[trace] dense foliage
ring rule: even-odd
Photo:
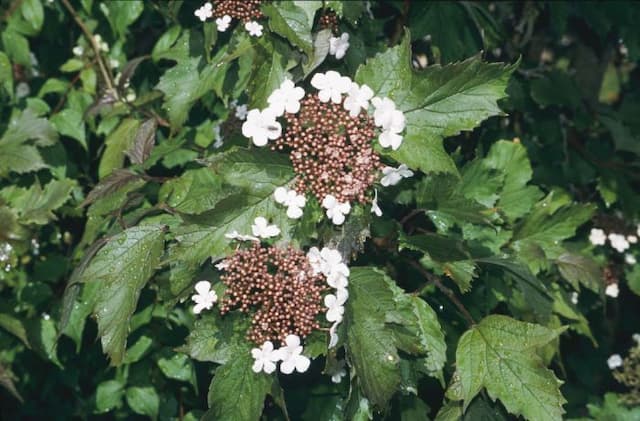
[[[634,2],[548,2],[498,3],[348,0],[260,1],[213,0],[212,4],[183,1],[3,0],[0,15],[0,419],[111,419],[250,420],[259,419],[360,420],[599,419],[632,420],[640,418],[640,264],[640,68],[640,7]]]

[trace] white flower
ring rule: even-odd
[[[388,130],[384,130],[380,135],[378,140],[380,144],[383,148],[387,148],[391,147],[393,151],[396,150],[401,146],[403,140],[403,136]]]
[[[268,98],[269,107],[275,112],[277,116],[282,116],[286,110],[287,113],[297,113],[300,109],[300,100],[304,97],[305,93],[304,89],[300,87],[296,87],[294,83],[291,80],[287,79],[281,83],[280,87],[274,90]]]
[[[373,96],[373,91],[366,85],[359,86],[356,82],[352,82],[351,86],[343,105],[345,110],[349,111],[351,117],[357,117],[362,109],[367,110],[369,106],[369,101]]]
[[[626,240],[631,244],[636,244],[638,241],[638,237],[634,235],[630,235],[626,237]]]
[[[102,40],[101,35],[97,34],[95,35],[94,36],[94,40],[95,42],[98,46],[100,50],[104,52],[108,52],[109,51],[109,47],[107,43]]]
[[[351,87],[351,79],[345,76],[341,76],[337,71],[329,71],[325,73],[316,73],[311,80],[311,85],[319,90],[318,95],[320,101],[325,103],[331,101],[336,104],[339,104],[342,100],[342,94],[350,91]]]
[[[245,22],[244,28],[248,31],[250,35],[258,37],[262,36],[263,32],[263,26],[257,22],[255,21],[251,21],[246,23]]]
[[[630,265],[635,265],[637,262],[635,256],[629,253],[628,252],[625,256],[625,262]]]
[[[209,310],[217,300],[217,295],[215,291],[211,290],[211,283],[208,281],[199,281],[195,286],[196,294],[192,296],[192,299],[196,304],[193,309],[194,314],[198,314],[205,309]]]
[[[349,47],[349,34],[345,32],[339,37],[330,37],[330,45],[329,54],[334,56],[338,59],[342,59],[345,55]]]
[[[284,374],[291,374],[295,370],[301,373],[305,372],[310,367],[310,359],[302,354],[303,348],[300,344],[300,338],[296,335],[288,335],[285,339],[286,346],[281,347],[276,351],[278,359],[283,361],[280,365],[280,371]]]
[[[116,59],[110,58],[109,60],[109,64],[111,68],[116,69],[120,64],[118,60]]]
[[[258,217],[254,219],[254,224],[251,226],[253,235],[257,237],[263,238],[267,238],[274,237],[280,234],[280,229],[275,225],[268,225],[267,219],[263,217]]]
[[[268,374],[273,373],[276,368],[275,362],[278,361],[277,352],[278,351],[274,351],[272,341],[267,341],[259,348],[254,348],[250,351],[255,361],[251,369],[256,373],[263,371]]]
[[[617,283],[613,283],[608,285],[605,290],[605,294],[613,298],[617,298],[619,294],[619,287]]]
[[[571,302],[575,305],[579,304],[578,303],[578,296],[579,296],[578,292],[575,292],[575,291],[571,293],[570,298]]]
[[[214,138],[216,139],[212,146],[216,149],[217,149],[223,146],[223,138],[221,132],[221,127],[217,125],[214,129]]]
[[[375,213],[374,214],[379,217],[382,216],[382,211],[378,204],[378,200],[377,202],[378,196],[377,189],[374,189],[374,200],[373,198],[371,209],[371,213]]]
[[[249,235],[244,235],[240,234],[235,230],[225,234],[226,239],[233,239],[241,241],[259,241],[259,238]]]
[[[245,120],[247,117],[248,112],[248,108],[246,104],[236,106],[235,115],[239,120]]]
[[[601,229],[597,228],[592,228],[589,235],[589,241],[594,245],[604,245],[606,241],[606,236],[605,232]]]
[[[341,288],[336,291],[336,294],[328,294],[324,299],[324,303],[327,308],[326,317],[327,321],[332,322],[341,322],[344,312],[344,305],[348,297],[348,292],[345,288]]]
[[[224,15],[224,16],[215,20],[216,25],[219,32],[224,32],[229,28],[231,21],[231,16],[227,15]]]
[[[611,233],[607,236],[611,244],[611,246],[619,252],[624,252],[630,246],[624,235],[621,234]]]
[[[335,347],[339,341],[339,337],[336,332],[339,325],[339,322],[334,322],[329,331],[330,339],[328,347],[329,349]]]
[[[412,177],[414,174],[405,164],[401,164],[398,168],[395,168],[388,166],[382,169],[383,176],[380,182],[384,186],[392,186],[397,184],[404,178]]]
[[[302,208],[306,205],[306,199],[304,195],[300,195],[294,189],[288,190],[284,187],[278,187],[274,192],[274,197],[276,202],[282,204],[287,207],[287,215],[289,218],[296,219],[300,218],[303,214]]]
[[[321,264],[323,259],[322,258],[320,250],[316,247],[311,247],[307,254],[307,258],[315,274],[322,273]]]
[[[331,375],[331,379],[333,383],[339,383],[343,380],[341,379],[346,376],[345,361],[346,360],[340,360],[336,362],[336,363],[328,372],[327,374]]]
[[[17,84],[16,89],[16,98],[23,98],[29,95],[31,91],[30,86],[25,82],[21,82]]]
[[[326,213],[327,217],[331,219],[333,223],[337,225],[341,225],[345,220],[345,216],[350,212],[351,208],[350,204],[347,202],[342,203],[337,201],[337,199],[332,195],[326,195],[322,202],[322,206],[326,209]]]
[[[622,366],[623,365],[623,361],[620,355],[618,354],[612,354],[607,360],[608,367],[612,370]]]
[[[273,110],[268,108],[262,111],[255,109],[251,110],[247,115],[247,119],[242,126],[242,133],[246,138],[251,138],[253,143],[257,146],[265,146],[270,138],[272,140],[279,138],[282,132],[282,128],[279,122],[276,121],[276,115]]]
[[[207,18],[211,18],[213,15],[212,4],[208,2],[207,2],[195,11],[194,14],[197,17],[203,22],[206,21]]]
[[[337,250],[324,247],[320,253],[320,258],[321,258],[319,266],[320,270],[326,277],[328,285],[337,289],[346,288],[348,285],[348,278],[350,271],[347,265],[342,261],[342,257],[339,251]]]
[[[377,127],[381,127],[385,131],[389,131],[393,133],[399,133],[403,131],[406,123],[404,115],[400,110],[396,109],[395,103],[390,99],[386,97],[384,98],[375,97],[371,101],[375,109],[374,114],[374,122]]]
[[[84,48],[82,46],[78,45],[72,49],[73,54],[76,56],[82,56],[84,52]]]
[[[640,334],[638,333],[634,333],[632,336],[632,339],[637,343],[635,344],[640,345]]]

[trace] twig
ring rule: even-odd
[[[431,283],[432,283],[444,294],[449,298],[458,309],[470,326],[477,324],[466,308],[451,289],[443,285],[441,279],[437,276],[429,272],[418,263],[414,261],[409,261],[409,264],[419,271],[428,280],[428,284],[425,287]],[[424,289],[424,287],[418,292],[418,296]]]
[[[100,48],[94,38],[93,35],[82,21],[76,11],[73,7],[68,0],[62,0],[63,5],[67,8],[73,17],[75,21],[81,29],[88,40],[96,56],[98,62],[99,68],[107,87],[109,92],[114,92],[113,82],[102,57],[100,52]]]

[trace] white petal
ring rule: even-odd
[[[298,355],[295,359],[295,366],[296,370],[300,373],[306,372],[310,365],[310,359],[307,357],[302,355]]]
[[[285,339],[285,343],[286,343],[288,347],[298,347],[300,344],[300,339],[298,335],[288,335]]]
[[[300,218],[303,214],[303,210],[299,207],[295,206],[289,206],[287,210],[287,216],[292,219],[296,219]]]
[[[207,295],[211,288],[211,283],[208,281],[204,280],[196,283],[195,288],[196,291],[201,295]]]

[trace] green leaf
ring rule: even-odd
[[[192,362],[187,355],[175,353],[168,350],[162,357],[160,357],[157,362],[158,366],[164,375],[169,378],[181,381],[190,382],[196,389],[197,387],[195,375],[195,368]]]
[[[399,357],[396,347],[396,340],[391,330],[385,327],[385,314],[395,308],[393,292],[391,291],[383,273],[372,268],[352,268],[349,281],[349,299],[345,306],[346,341],[347,353],[363,391],[365,395],[376,407],[384,408],[394,393],[400,382]]]
[[[140,121],[132,118],[126,118],[120,124],[105,140],[106,147],[100,161],[98,172],[100,180],[106,177],[115,170],[123,167],[125,159],[125,153],[133,144],[137,132],[140,125]]]
[[[283,2],[278,4],[268,4],[263,7],[263,13],[268,17],[269,27],[273,32],[286,38],[290,43],[304,52],[308,57],[312,56],[313,46],[312,48],[311,26],[308,15],[306,10],[298,6],[293,2]]]
[[[127,229],[114,237],[98,252],[82,275],[82,282],[101,282],[102,289],[96,301],[94,312],[98,325],[98,335],[100,336],[104,352],[108,354],[113,365],[120,365],[125,353],[127,336],[129,332],[129,322],[136,308],[140,292],[159,264],[164,244],[164,227],[156,225],[142,225]]]
[[[541,359],[537,354],[537,350],[556,338],[564,329],[553,330],[542,326],[518,321],[502,315],[490,315],[466,332],[460,339],[456,353],[456,363],[465,409],[484,386],[492,400],[499,399],[510,413],[534,420],[561,420],[564,412],[562,405],[566,402],[559,390],[560,382],[551,370],[545,368]]]
[[[267,99],[275,89],[279,87],[286,75],[285,68],[287,61],[284,55],[273,45],[265,41],[256,44],[256,53],[250,79],[248,86],[249,98],[249,102],[248,106],[251,108],[263,108],[268,105]]]
[[[397,151],[387,152],[390,156],[414,169],[419,169],[425,172],[439,172],[458,173],[455,164],[443,148],[442,141],[444,137],[456,135],[463,131],[472,130],[488,117],[503,114],[496,102],[505,96],[506,85],[517,64],[509,66],[484,63],[477,57],[443,67],[432,66],[421,72],[414,71],[411,66],[410,35],[407,31],[401,44],[371,58],[357,70],[355,79],[358,83],[370,86],[377,96],[390,97],[405,114],[407,124],[405,137],[402,145]]]
[[[88,149],[86,141],[85,130],[85,125],[82,114],[78,111],[74,109],[65,109],[51,117],[51,121],[60,134],[68,136],[79,141],[85,150],[86,151]]]
[[[104,413],[121,406],[124,393],[124,388],[123,384],[116,380],[109,380],[99,384],[96,389],[95,402],[96,413]]]
[[[198,214],[208,210],[212,209],[219,200],[227,195],[222,188],[222,180],[215,172],[208,168],[200,168],[193,170],[187,170],[181,177],[168,181],[162,187],[161,193],[160,197],[167,196],[164,200],[170,206],[177,211],[192,214]]]
[[[10,98],[13,99],[14,92],[13,71],[10,61],[8,57],[5,53],[0,51],[0,86],[2,86]]]
[[[13,62],[29,68],[31,67],[29,44],[27,38],[10,28],[5,28],[1,35],[4,51],[10,59]]]
[[[216,370],[208,392],[208,401],[210,408],[204,415],[202,419],[208,421],[239,421],[258,420],[262,413],[265,399],[272,387],[274,377],[261,373],[254,373],[251,367],[254,361],[247,347],[243,352],[239,353],[230,361]]]
[[[28,347],[30,347],[29,342],[27,335],[26,329],[22,321],[10,315],[6,314],[0,313],[0,328],[4,329],[15,336],[19,339]]]
[[[600,267],[591,259],[574,253],[566,252],[559,256],[555,262],[562,276],[573,286],[575,290],[579,290],[579,283],[596,293],[600,292],[602,285],[602,273]]]
[[[126,33],[127,27],[137,20],[144,8],[143,0],[129,0],[125,1],[106,2],[100,4],[100,8],[105,15],[113,31],[120,37]]]
[[[16,186],[10,186],[0,191],[0,197],[17,209],[20,217],[20,222],[24,224],[31,224],[44,225],[57,217],[52,213],[64,204],[70,197],[71,192],[76,184],[75,180],[67,179],[53,180],[42,188],[39,184],[34,184],[28,189],[21,188]]]
[[[126,390],[126,400],[128,405],[132,408],[135,413],[147,416],[154,420],[157,419],[160,405],[160,399],[156,389],[150,386],[144,387],[131,387]]]
[[[246,347],[246,332],[248,328],[247,319],[244,315],[234,313],[230,313],[222,317],[215,315],[206,315],[197,320],[193,328],[190,332],[185,345],[178,349],[181,352],[185,352],[192,358],[199,361],[205,361],[214,362],[218,364],[225,364],[234,358],[240,348]]]

